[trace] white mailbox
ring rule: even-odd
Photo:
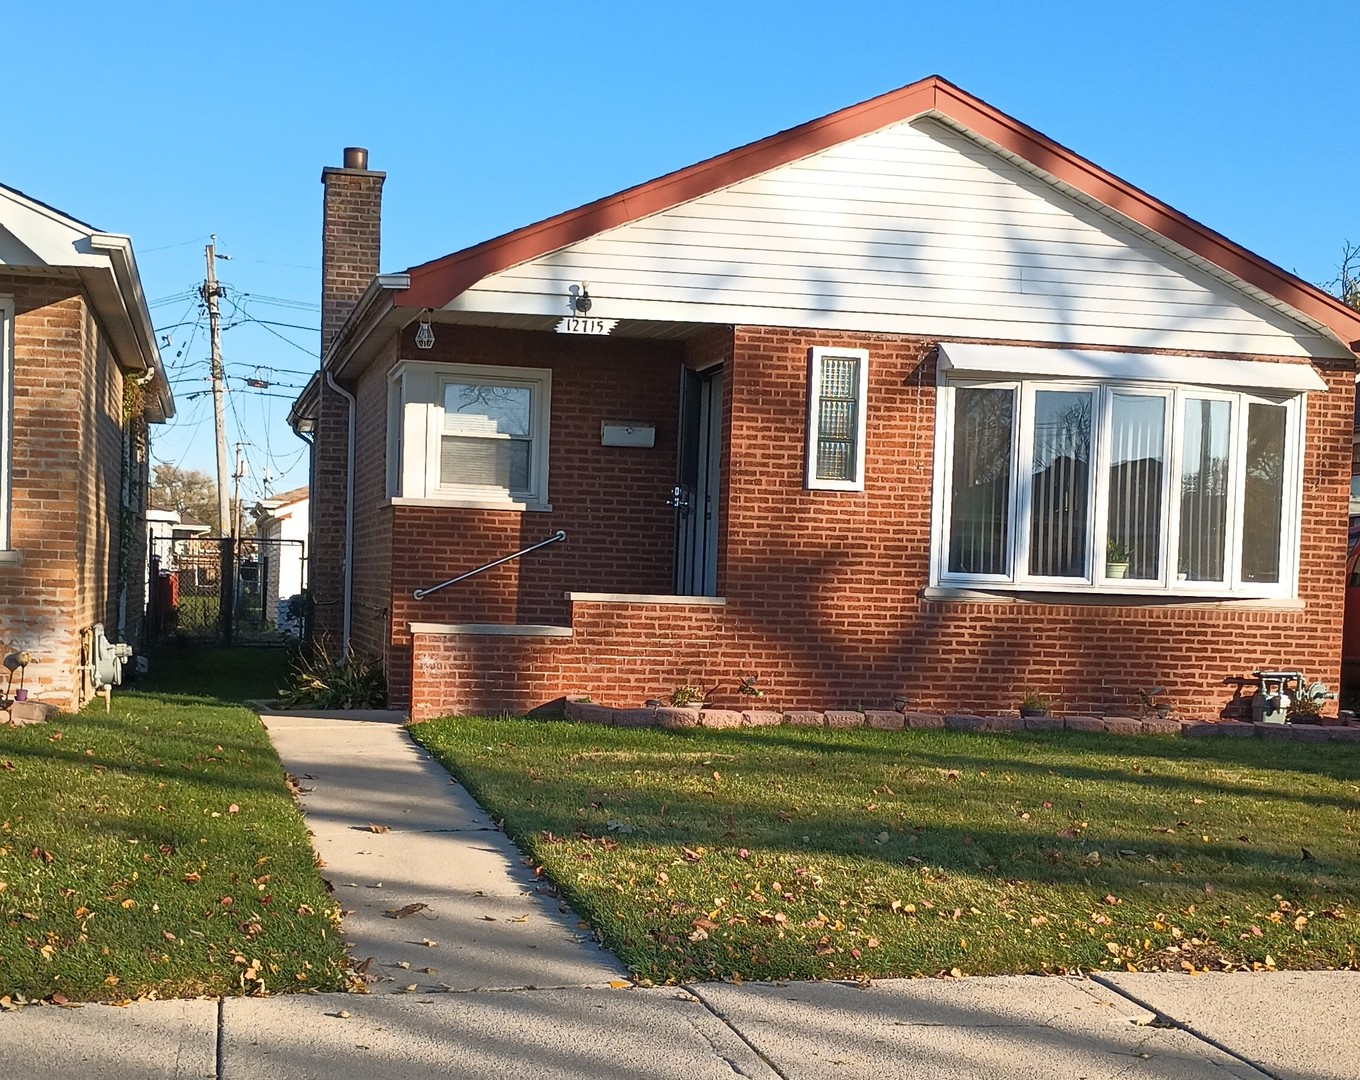
[[[652,448],[655,444],[656,424],[633,421],[602,421],[602,446]]]

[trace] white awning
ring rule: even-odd
[[[1197,356],[1178,356],[943,342],[939,345],[940,369],[983,375],[1054,377],[1096,380],[1131,380],[1218,387],[1271,389],[1298,392],[1327,390],[1327,385],[1311,365],[1300,363],[1243,361]]]

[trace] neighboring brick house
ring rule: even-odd
[[[1155,683],[1182,714],[1211,715],[1239,704],[1234,682],[1259,665],[1298,667],[1335,685],[1338,668],[1358,313],[941,79],[931,78],[400,274],[378,275],[381,174],[356,150],[326,172],[322,369],[294,405],[293,423],[314,437],[312,585],[320,628],[387,663],[392,702],[420,719],[444,712],[539,708],[569,693],[626,706],[696,683],[735,703],[739,678],[755,676],[769,703],[787,708],[882,707],[900,693],[919,709],[1011,711],[1026,686],[1060,697],[1066,710],[1123,711]],[[567,539],[418,600],[412,594],[561,531]]]
[[[24,680],[32,698],[67,710],[77,707],[90,692],[85,666],[91,628],[101,623],[109,640],[138,640],[145,595],[148,423],[160,423],[173,414],[173,399],[159,368],[155,340],[129,238],[101,232],[18,192],[0,185],[0,647],[6,655],[25,649],[36,658]]]

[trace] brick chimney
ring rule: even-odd
[[[322,255],[322,320],[321,351],[323,356],[360,297],[380,269],[381,193],[386,173],[368,170],[368,152],[365,148],[347,147],[343,153],[343,167],[326,167],[321,177],[324,188]]]
[[[319,390],[317,424],[313,435],[309,532],[309,586],[315,605],[311,628],[313,637],[335,656],[350,642],[350,614],[346,606],[351,579],[348,561],[352,556],[352,522],[348,515],[352,450],[349,444],[349,401],[323,382]],[[322,297],[321,348],[323,357],[364,292],[379,271],[381,194],[385,173],[368,170],[366,149],[353,147],[344,149],[343,167],[323,169]],[[367,654],[381,655],[382,642],[367,640],[357,643]]]

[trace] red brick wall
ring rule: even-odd
[[[22,565],[0,567],[0,644],[5,650],[30,649],[38,660],[25,674],[32,696],[67,709],[80,704],[80,631],[102,621],[111,640],[119,630],[120,541],[122,528],[143,529],[141,493],[126,520],[122,505],[124,380],[75,280],[0,275],[0,293],[15,299],[14,386],[11,547],[22,553]],[[144,540],[129,537],[127,606],[129,639],[136,633],[141,605]]]
[[[716,616],[720,631],[672,611],[613,613],[630,621],[609,633],[593,620],[569,640],[506,643],[492,638],[447,639],[438,657],[416,656],[418,711],[428,716],[444,707],[529,707],[569,689],[608,704],[636,704],[681,682],[721,683],[730,702],[739,675],[756,674],[771,706],[821,708],[883,705],[905,690],[915,708],[1011,712],[1024,686],[1057,695],[1066,711],[1121,711],[1136,703],[1138,688],[1163,684],[1173,705],[1187,714],[1214,715],[1233,702],[1233,679],[1261,664],[1296,666],[1334,686],[1338,679],[1346,508],[1351,456],[1352,372],[1344,362],[1318,364],[1332,390],[1309,398],[1304,470],[1306,506],[1299,576],[1303,609],[1118,603],[972,602],[921,598],[928,578],[935,394],[933,343],[892,336],[740,328],[727,374],[724,537],[718,587],[729,603]],[[862,494],[803,490],[807,351],[812,345],[862,347],[870,351],[866,489]],[[508,606],[510,596],[551,597],[502,580],[448,615],[427,608],[398,620],[469,621]],[[435,522],[412,520],[408,537],[399,518],[394,550],[421,552],[411,571],[437,543]],[[554,462],[554,504],[562,476]],[[640,591],[618,583],[607,591]]]
[[[356,496],[353,604],[351,615],[351,643],[356,652],[369,657],[383,657],[390,639],[392,507],[385,505],[387,457],[386,423],[387,417],[387,373],[398,355],[395,337],[390,347],[362,377],[357,388],[356,441]]]

